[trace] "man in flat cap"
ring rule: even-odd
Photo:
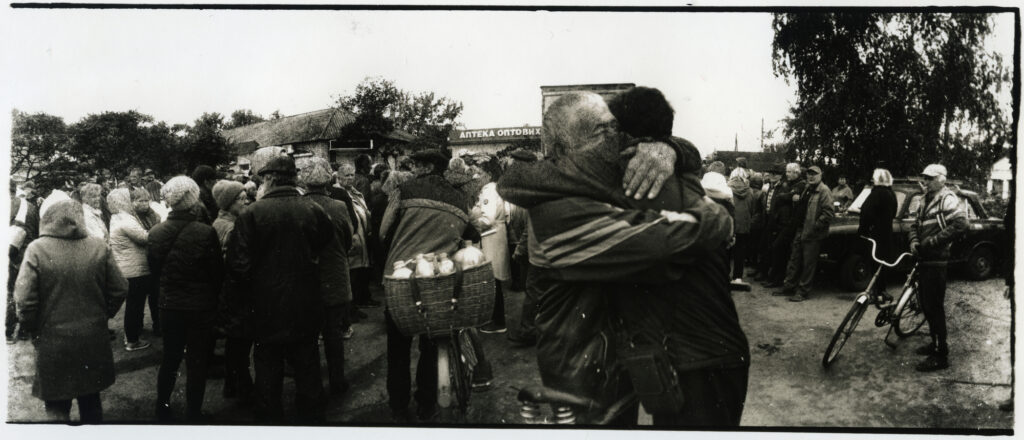
[[[267,190],[262,198],[241,213],[236,220],[234,234],[229,240],[227,256],[230,288],[235,290],[251,313],[255,344],[254,359],[258,395],[257,416],[260,422],[283,423],[282,395],[283,369],[286,359],[295,371],[297,419],[301,423],[319,423],[324,419],[324,400],[317,337],[322,325],[324,307],[318,263],[326,251],[338,246],[334,225],[326,212],[310,199],[301,197],[296,189],[296,167],[292,157],[280,156],[272,159],[258,172]]]
[[[968,226],[965,212],[962,208],[958,198],[946,185],[947,170],[942,164],[931,164],[926,167],[922,173],[924,181],[922,185],[925,194],[909,233],[911,251],[918,256],[919,278],[919,300],[929,326],[931,342],[917,349],[916,354],[928,357],[916,366],[917,371],[928,372],[948,368],[948,355],[947,330],[944,304],[946,285],[946,270],[950,254],[951,242],[964,234]]]
[[[817,166],[812,166],[807,169],[807,185],[797,202],[793,218],[796,227],[782,291],[778,292],[785,296],[793,295],[788,299],[793,302],[799,302],[807,299],[812,285],[822,240],[828,235],[830,223],[834,217],[834,208],[830,190],[822,181],[822,170]]]

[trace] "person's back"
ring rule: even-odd
[[[457,250],[469,224],[469,218],[466,210],[467,202],[464,194],[453,187],[441,176],[433,174],[419,177],[399,187],[399,208],[398,221],[390,225],[383,224],[381,229],[390,229],[384,238],[389,243],[385,266],[385,270],[392,267],[395,261],[406,260],[422,253],[447,253],[452,256]]]
[[[279,187],[270,190],[258,201],[241,213],[235,224],[237,250],[234,271],[244,273],[248,279],[255,313],[256,339],[281,341],[315,334],[319,327],[319,318],[322,301],[319,295],[319,279],[316,262],[323,246],[335,239],[329,217],[320,207],[311,201],[300,198],[294,187]]]
[[[186,210],[171,211],[167,220],[155,226],[149,233],[148,258],[151,271],[159,277],[160,293],[159,301],[161,309],[188,310],[212,310],[216,308],[221,285],[223,264],[221,249],[216,231],[209,225],[198,221],[192,213]]]

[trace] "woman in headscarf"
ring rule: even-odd
[[[124,316],[125,339],[124,344],[127,351],[143,350],[150,347],[150,343],[140,338],[143,322],[146,299],[150,296],[150,291],[156,287],[150,275],[146,254],[148,232],[136,215],[129,188],[119,188],[110,192],[107,197],[107,204],[111,212],[109,245],[122,274],[128,279],[129,287]],[[142,192],[148,193],[143,188]]]
[[[103,187],[95,183],[89,183],[82,186],[80,190],[81,201],[84,209],[85,224],[89,235],[95,237],[108,241],[109,232],[103,218],[102,203],[102,197]]]
[[[88,236],[82,205],[72,199],[54,202],[42,214],[39,238],[31,243],[26,250],[15,288],[15,298],[18,316],[22,326],[33,335],[36,354],[36,375],[33,384],[33,395],[44,400],[47,414],[56,421],[69,421],[72,399],[77,399],[81,423],[98,423],[102,421],[102,409],[99,393],[115,382],[113,355],[108,341],[107,324],[112,299],[125,295],[129,285],[120,271],[112,253],[103,240]]]
[[[187,365],[186,406],[188,419],[193,422],[202,420],[201,409],[204,395],[208,363],[214,341],[214,326],[223,276],[223,262],[221,249],[217,234],[213,227],[197,220],[193,209],[199,201],[199,187],[191,178],[179,175],[169,180],[161,190],[161,195],[172,209],[167,220],[153,228],[149,235],[148,258],[151,272],[158,280],[160,292],[160,310],[164,348],[163,359],[158,374],[156,416],[161,421],[171,420],[170,398],[173,391],[179,365],[184,355]]]

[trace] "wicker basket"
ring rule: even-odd
[[[495,281],[490,262],[465,270],[458,269],[454,274],[429,278],[396,279],[386,276],[383,281],[386,305],[393,320],[403,335],[409,336],[420,335],[427,335],[431,337],[448,335],[451,330],[481,326],[490,321],[494,307],[495,295]]]

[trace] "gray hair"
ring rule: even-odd
[[[161,189],[161,196],[173,210],[185,210],[189,209],[199,201],[199,188],[195,181],[187,176],[181,175],[170,179]]]
[[[133,213],[133,206],[130,191],[126,188],[117,188],[110,192],[107,197],[107,203],[108,207],[112,213],[118,213],[122,212],[129,213]]]
[[[890,172],[886,169],[882,168],[878,168],[873,171],[872,180],[874,185],[892,187],[892,176]]]
[[[100,184],[92,183],[87,183],[82,186],[80,190],[80,194],[83,204],[92,206],[88,203],[86,203],[87,198],[90,199],[93,197],[102,198],[102,192],[103,188]],[[94,206],[94,208],[99,208],[99,206]]]
[[[575,149],[582,137],[588,135],[590,131],[598,121],[593,111],[593,106],[603,104],[603,99],[594,92],[570,92],[560,97],[551,104],[543,116],[543,128],[541,141],[546,151],[550,152],[551,157],[559,157]]]
[[[786,170],[788,171],[792,169],[798,171],[798,173],[802,169],[800,165],[799,164],[794,162],[795,163],[788,163],[786,166]]]
[[[313,157],[309,158],[302,158],[297,161],[298,169],[298,182],[303,185],[309,187],[322,187],[330,184],[333,178],[333,172],[329,163],[327,160],[319,157]]]

